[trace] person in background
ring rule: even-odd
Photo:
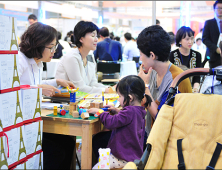
[[[176,47],[175,40],[175,34],[172,32],[168,32],[169,36],[170,34],[171,44],[171,51],[173,51],[177,49],[179,47]]]
[[[61,58],[63,54],[62,51],[64,48],[63,47],[59,42],[60,39],[61,41],[61,33],[59,32],[57,32],[58,44],[56,51],[54,54],[53,58],[56,59],[57,59]]]
[[[151,106],[147,107],[146,130],[147,134],[149,135],[151,129],[152,121],[158,118],[158,113],[162,106],[165,102],[168,95],[170,86],[172,82],[176,76],[183,72],[183,70],[172,64],[169,60],[169,56],[171,47],[170,38],[169,34],[160,26],[154,25],[144,29],[139,35],[137,40],[137,44],[140,51],[140,59],[142,62],[138,76],[142,78],[145,83],[145,94],[149,95],[152,99]],[[191,85],[189,79],[184,79],[186,80],[182,81],[178,89],[179,92],[184,93],[191,93],[192,91]]]
[[[112,31],[109,35],[111,40],[114,40],[114,35]]]
[[[64,39],[64,41],[67,41],[68,43],[68,37],[70,37],[70,33],[69,31]]]
[[[102,42],[101,36],[99,35],[97,35],[98,40],[98,44],[101,40]]]
[[[202,39],[201,38],[197,38],[196,41],[196,42],[197,43],[193,44],[192,49],[196,51],[202,50],[206,50],[206,46],[202,43]]]
[[[120,37],[116,36],[115,35],[114,40],[120,42]]]
[[[160,22],[157,18],[156,20],[156,25],[159,25],[160,27]]]
[[[32,14],[28,16],[28,20],[30,25],[34,24],[34,23],[38,22],[37,17],[33,14]]]
[[[198,38],[202,39],[203,28],[201,28],[199,33],[195,36],[195,43]]]
[[[143,153],[144,138],[145,132],[145,117],[146,113],[145,108],[141,106],[141,102],[145,96],[146,100],[145,107],[149,106],[151,101],[149,95],[144,95],[145,91],[145,85],[143,81],[140,77],[134,75],[130,75],[120,80],[116,87],[116,90],[119,96],[120,106],[124,109],[120,110],[112,106],[108,109],[113,111],[114,115],[111,115],[107,112],[97,113],[101,122],[102,122],[107,129],[112,129],[112,133],[108,143],[107,148],[111,148],[110,159],[110,168],[123,168],[126,163],[130,161],[134,161],[136,159],[140,159]],[[92,108],[87,111],[90,113],[95,113],[101,110],[96,108]],[[99,156],[98,151],[99,148],[94,148],[94,152],[98,161]],[[98,169],[99,162],[92,168],[94,169]]]
[[[59,79],[46,80],[42,81],[42,75],[43,69],[42,62],[50,62],[55,52],[57,45],[57,32],[53,27],[37,22],[31,25],[30,25],[21,38],[21,43],[19,44],[20,50],[18,53],[19,62],[18,71],[21,85],[33,85],[42,88],[43,95],[50,96],[54,96],[55,92],[62,93],[55,87],[59,85],[66,87],[71,87],[75,88],[73,83],[65,80]],[[52,134],[43,132],[42,148],[43,150],[43,163],[44,169],[69,169],[71,165],[72,156],[75,145],[75,141],[69,136],[56,134]],[[65,145],[61,145],[61,143],[65,143]]]
[[[170,62],[177,66],[182,65],[188,66],[186,67],[190,69],[195,68],[202,67],[201,60],[201,54],[198,52],[191,49],[192,45],[193,47],[194,37],[194,32],[190,29],[192,28],[188,27],[183,26],[177,31],[176,38],[176,46],[180,47],[179,48],[173,51],[171,51],[170,56]],[[199,90],[200,80],[200,76],[194,76],[192,82],[192,84],[194,92],[198,92]]]
[[[222,22],[221,24],[222,18],[222,1],[220,0],[217,1],[216,0],[213,6],[214,8],[214,18],[206,21],[204,26],[202,39],[207,48],[206,55],[207,53],[206,58],[210,53],[209,65],[211,69],[220,65],[221,58],[220,53],[221,55],[221,51],[219,47],[219,42],[218,44],[219,37],[222,32]]]
[[[61,59],[58,65],[55,77],[61,79],[69,80],[69,81],[73,82],[74,85],[80,89],[78,90],[88,93],[96,93],[109,92],[111,88],[100,83],[98,83],[98,81],[96,77],[96,62],[95,62],[93,54],[92,53],[91,61],[87,59],[87,55],[89,54],[90,50],[95,50],[97,46],[97,40],[98,42],[97,34],[99,30],[97,26],[93,23],[91,22],[79,21],[74,28],[74,38],[76,47],[74,48],[70,48],[67,52]]]
[[[99,30],[99,34],[102,40],[102,41],[98,43],[95,52],[94,50],[94,54],[95,60],[99,59],[100,60],[111,61],[115,61],[122,60],[122,46],[119,42],[112,40],[109,36],[109,31],[107,27],[103,27]]]
[[[126,59],[131,61],[133,58],[134,57],[138,57],[138,59],[140,55],[139,50],[137,47],[137,45],[133,40],[132,42],[132,37],[130,33],[128,33],[128,32],[124,34],[125,41],[126,43],[124,47],[123,53],[123,57],[127,58]]]

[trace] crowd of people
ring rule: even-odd
[[[61,93],[57,88],[59,86],[78,88],[82,92],[93,93],[110,92],[114,87],[119,96],[119,100],[122,110],[107,105],[114,115],[110,116],[109,112],[101,112],[97,109],[93,108],[88,112],[97,112],[100,120],[109,131],[97,133],[93,138],[93,151],[96,159],[94,169],[98,168],[98,148],[111,148],[111,157],[110,168],[122,168],[127,162],[132,161],[141,157],[148,137],[151,130],[152,125],[158,117],[158,113],[165,101],[169,92],[169,87],[176,76],[183,72],[184,69],[198,68],[203,67],[201,60],[201,55],[198,51],[199,48],[206,49],[210,57],[209,63],[211,68],[221,65],[221,50],[222,46],[220,42],[218,44],[218,38],[222,29],[219,22],[222,17],[222,1],[216,1],[214,5],[215,17],[214,19],[206,21],[203,31],[202,36],[194,37],[194,31],[189,27],[182,26],[177,32],[176,35],[172,32],[167,32],[158,24],[150,26],[143,29],[135,41],[130,33],[124,33],[125,43],[124,48],[119,41],[120,37],[116,37],[105,27],[100,29],[93,22],[81,21],[76,24],[72,31],[68,32],[64,40],[69,44],[70,48],[65,55],[62,53],[63,47],[61,39],[61,33],[56,31],[53,27],[38,22],[36,17],[32,15],[28,18],[30,25],[21,38],[19,55],[19,73],[21,85],[34,85],[42,88],[43,95],[48,96],[53,96],[56,92]],[[74,141],[70,136],[53,134],[43,133],[43,161],[45,169],[68,169],[70,168],[74,145]],[[137,76],[128,76],[120,80],[118,84],[112,87],[98,83],[96,76],[96,61],[100,60],[113,61],[131,60],[135,57],[140,58],[142,63]],[[191,79],[184,79],[179,87],[178,92],[183,93],[198,93],[200,90],[200,76],[195,76]],[[47,80],[42,81],[43,62],[50,62],[52,58],[56,58],[60,59],[56,73],[55,79]],[[90,52],[92,54],[90,59],[87,57]],[[60,144],[65,142],[65,146]],[[195,41],[195,48],[193,45]]]

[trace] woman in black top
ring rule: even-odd
[[[184,65],[188,68],[190,69],[198,67],[201,67],[201,54],[198,52],[191,49],[192,46],[194,42],[194,32],[190,29],[192,28],[183,26],[177,31],[176,38],[176,46],[178,46],[180,48],[175,50],[170,53],[170,62],[178,66]],[[200,80],[200,76],[194,76],[192,80],[192,84],[194,92],[198,92],[199,90]]]

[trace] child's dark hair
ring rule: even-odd
[[[133,75],[129,75],[120,80],[116,87],[116,91],[117,91],[124,96],[124,106],[129,106],[130,99],[129,95],[131,95],[135,98],[140,102],[141,102],[145,95],[146,99],[145,107],[150,106],[152,101],[152,100],[149,95],[146,95],[145,94],[145,85],[143,80],[138,76]]]

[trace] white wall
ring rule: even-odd
[[[67,33],[68,32],[72,30],[73,32],[75,25],[80,21],[76,19],[46,19],[46,24],[47,24],[55,28],[56,30],[61,32],[62,34],[62,39],[63,41]]]

